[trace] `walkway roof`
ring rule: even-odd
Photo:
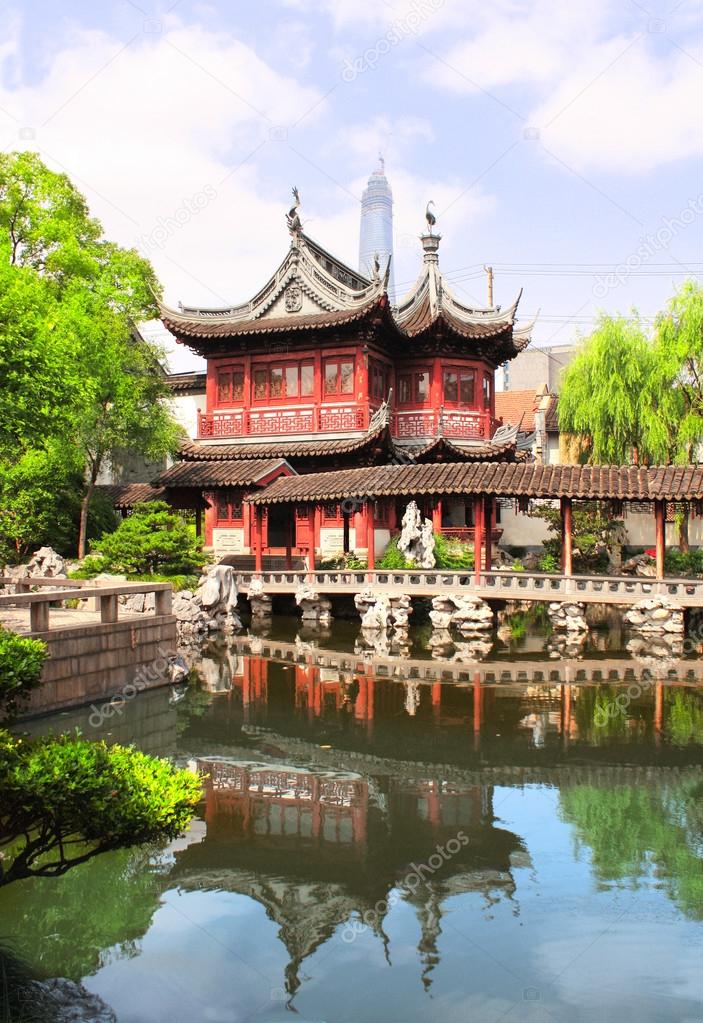
[[[253,503],[266,505],[275,503],[333,501],[353,497],[413,496],[418,495],[462,495],[483,494],[509,497],[607,499],[642,502],[661,499],[679,501],[703,499],[703,465],[654,467],[581,465],[549,465],[485,462],[481,463],[457,463],[390,465],[308,474],[280,479],[250,499]]]

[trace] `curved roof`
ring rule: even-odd
[[[284,333],[337,327],[383,316],[402,344],[403,337],[419,341],[438,335],[453,338],[458,342],[475,341],[478,350],[500,362],[513,357],[529,343],[532,324],[516,327],[515,322],[520,294],[509,307],[470,307],[460,301],[447,285],[439,269],[438,254],[440,235],[430,232],[420,237],[424,253],[421,272],[412,291],[391,311],[387,293],[390,261],[383,276],[377,269],[371,281],[333,256],[290,221],[292,241],[287,254],[269,281],[248,303],[217,308],[160,306],[162,321],[176,338],[205,353],[211,342],[237,336]]]
[[[177,310],[161,304],[162,319],[166,327],[179,337],[194,338],[216,338],[245,333],[262,333],[334,326],[351,322],[387,305],[386,278],[369,280],[337,259],[300,231],[294,231],[289,249],[281,264],[266,284],[250,301],[237,306],[210,308],[180,306]]]
[[[393,310],[395,322],[404,333],[413,338],[438,330],[454,334],[461,338],[478,340],[504,337],[512,351],[504,354],[515,355],[529,344],[531,325],[515,329],[516,313],[522,291],[508,308],[502,310],[500,306],[486,307],[470,307],[459,301],[447,285],[439,268],[438,252],[441,236],[430,232],[421,236],[424,256],[421,272],[412,290]]]

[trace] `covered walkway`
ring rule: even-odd
[[[339,501],[347,517],[356,516],[356,537],[363,536],[368,554],[368,571],[375,569],[377,514],[390,502],[413,499],[432,506],[432,518],[437,528],[442,524],[442,500],[461,497],[473,503],[475,563],[475,585],[480,586],[482,574],[492,573],[492,537],[496,498],[514,498],[521,511],[528,512],[531,499],[560,502],[562,529],[562,573],[565,578],[573,576],[573,504],[576,500],[609,502],[613,519],[621,516],[625,503],[650,504],[656,525],[656,579],[665,579],[665,528],[667,503],[686,503],[699,515],[703,507],[703,466],[696,465],[659,467],[542,465],[518,463],[438,463],[425,465],[391,465],[290,476],[279,479],[247,499],[254,508],[252,535],[256,571],[263,567],[262,516],[284,505],[299,515],[307,509],[311,538],[319,534],[319,522],[324,505]],[[310,570],[315,571],[315,545],[312,539],[307,551]]]

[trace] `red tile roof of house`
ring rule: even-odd
[[[496,417],[503,420],[503,424],[516,426],[521,423],[521,432],[530,433],[534,430],[535,425],[534,414],[539,407],[541,396],[533,389],[527,390],[512,390],[495,393],[495,403]]]

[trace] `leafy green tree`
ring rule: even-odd
[[[136,505],[131,515],[124,519],[114,533],[105,535],[93,545],[101,557],[101,568],[131,575],[153,574],[159,572],[170,574],[199,570],[206,560],[200,540],[192,534],[186,522],[163,501],[155,501]]]
[[[643,399],[654,371],[655,360],[653,351],[638,321],[603,315],[595,330],[564,374],[559,401],[559,427],[562,432],[579,436],[583,443],[584,460],[605,464],[630,463],[635,455],[646,462],[650,453],[645,447],[648,431],[644,422],[651,413]]]
[[[609,565],[609,550],[615,542],[618,523],[612,520],[606,505],[596,502],[579,502],[574,505],[573,520],[574,566],[576,570],[588,573],[606,571]],[[560,508],[549,505],[542,505],[532,511],[532,516],[544,520],[547,524],[550,535],[543,545],[545,553],[539,567],[544,571],[559,571],[561,555],[561,540],[562,526]]]
[[[565,373],[559,404],[559,427],[563,432],[577,435],[581,440],[584,459],[598,463],[680,464],[695,461],[696,449],[703,439],[703,287],[695,282],[687,282],[672,298],[666,310],[657,318],[653,340],[648,340],[638,320],[604,316],[579,355]],[[682,504],[677,511],[680,548],[688,552],[688,507]]]
[[[26,877],[55,877],[107,851],[176,837],[188,825],[202,793],[198,777],[135,749],[67,736],[28,743],[5,732],[0,732],[0,787],[3,797],[0,807],[0,848],[1,862],[0,887]]]
[[[176,449],[181,432],[162,400],[168,394],[160,363],[163,353],[139,334],[136,325],[157,315],[158,284],[151,265],[134,250],[124,250],[103,238],[101,224],[89,215],[85,200],[65,175],[51,172],[35,154],[0,154],[0,384],[0,459],[13,460],[18,452],[62,446],[64,466],[78,465],[85,480],[78,541],[79,557],[85,554],[89,506],[99,474],[107,464],[118,465],[124,451],[156,459]]]

